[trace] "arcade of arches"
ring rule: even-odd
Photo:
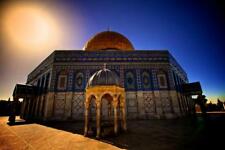
[[[102,86],[98,85],[100,86],[88,87],[86,89],[85,112],[85,128],[84,135],[87,136],[90,128],[90,118],[94,115],[90,115],[91,108],[91,104],[93,100],[95,101],[96,111],[96,128],[97,132],[96,133],[96,137],[99,138],[101,134],[101,129],[102,125],[101,121],[107,120],[107,118],[109,122],[112,118],[112,112],[113,112],[114,118],[113,122],[114,126],[114,133],[117,134],[118,132],[118,121],[121,121],[123,130],[126,131],[126,119],[125,108],[126,104],[125,95],[125,89],[115,85],[110,85]],[[108,115],[108,117],[102,118],[105,114],[101,112],[104,110],[108,110],[106,114]],[[104,104],[103,106],[104,101],[107,101],[108,108],[103,108]],[[112,110],[113,107],[113,111]]]

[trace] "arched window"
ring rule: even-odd
[[[132,71],[128,71],[127,73],[126,71],[125,78],[125,85],[126,89],[131,90],[137,89],[136,88],[136,81],[134,73]]]
[[[146,71],[144,71],[141,76],[142,77],[142,81],[143,89],[150,89],[151,87],[151,82],[150,73]]]
[[[60,73],[58,77],[57,89],[60,90],[66,90],[67,84],[67,73],[64,71],[60,72]]]
[[[80,90],[84,89],[85,83],[85,76],[83,72],[77,72],[75,75],[75,88],[76,90]]]
[[[162,72],[158,73],[157,75],[159,88],[164,89],[162,88],[167,88],[168,87],[167,82],[166,74]]]
[[[160,78],[159,82],[160,80],[160,85],[163,86],[165,86],[165,78],[162,76],[158,77]]]

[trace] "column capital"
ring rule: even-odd
[[[90,103],[91,102],[86,100],[84,103],[85,109],[89,109]]]
[[[117,99],[113,99],[112,103],[114,108],[117,108],[118,104],[118,100]]]
[[[96,105],[96,108],[99,109],[100,109],[101,105],[101,102],[99,98],[98,97],[95,101]]]

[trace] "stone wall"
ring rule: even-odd
[[[56,51],[54,54],[41,64],[29,76],[27,84],[38,85],[38,81],[45,81],[48,74],[50,74],[49,83],[46,83],[48,88],[46,93],[42,93],[33,99],[32,112],[32,117],[35,118],[45,120],[82,120],[84,117],[84,112],[85,86],[89,78],[93,73],[102,68],[104,63],[107,62],[107,68],[115,72],[120,77],[120,85],[126,89],[126,102],[127,119],[141,119],[164,118],[173,118],[183,116],[191,112],[191,107],[192,103],[189,98],[181,94],[180,88],[180,84],[188,82],[186,74],[176,61],[172,59],[168,51],[138,51],[126,53],[120,52],[88,53],[88,54],[82,51]],[[58,89],[59,75],[66,76],[66,83],[65,88]],[[160,85],[159,78],[163,78],[167,81],[164,86]],[[22,114],[27,114],[24,107]],[[30,101],[24,102],[29,106]],[[45,87],[45,83],[41,86]]]
[[[175,118],[187,115],[193,110],[193,103],[190,98],[186,98],[181,94],[175,91],[139,91],[137,92],[126,92],[126,111],[128,119],[160,119],[167,118],[165,119]],[[51,92],[43,96],[39,97],[34,108],[33,118],[44,120],[84,120],[84,106],[85,94],[82,92],[59,92],[57,93]],[[23,113],[22,111],[23,116],[27,116],[27,112],[23,109]],[[25,100],[23,106],[24,108],[27,102]],[[43,113],[41,112],[43,108]]]

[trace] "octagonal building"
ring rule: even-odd
[[[182,91],[181,85],[188,82],[187,74],[167,50],[136,50],[130,41],[123,35],[119,33],[111,31],[105,31],[95,35],[87,41],[82,50],[56,50],[35,68],[28,76],[26,84],[36,89],[33,95],[24,98],[22,106],[21,117],[25,119],[50,120],[84,120],[84,114],[85,89],[91,76],[96,73],[104,67],[110,70],[118,77],[115,82],[125,89],[126,95],[126,114],[128,119],[175,118],[184,116],[193,112],[193,103],[190,97],[185,95]],[[113,82],[113,74],[108,81]]]

